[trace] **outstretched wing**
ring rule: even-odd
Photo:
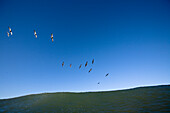
[[[7,36],[9,37],[9,32],[7,32]]]

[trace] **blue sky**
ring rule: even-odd
[[[166,84],[170,83],[170,0],[96,0],[25,0],[1,0],[0,3],[0,98],[9,98],[29,94],[48,92],[63,92],[67,91],[71,92],[92,91],[114,90],[142,86]],[[12,27],[13,35],[8,38],[6,33],[8,30],[8,26]],[[52,32],[54,35],[54,41],[52,44],[50,37]],[[34,28],[37,32],[38,38],[34,38]],[[85,61],[89,61],[89,65],[84,67]],[[79,71],[78,66],[83,63],[83,66]],[[94,57],[95,62],[92,66],[91,62]],[[65,66],[62,68],[61,64],[64,60]],[[89,68],[92,68],[92,72],[88,73]],[[68,67],[71,62],[72,64],[72,68]],[[108,77],[104,77],[108,73],[110,73]],[[100,85],[96,84],[100,81]]]

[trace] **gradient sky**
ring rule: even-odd
[[[114,90],[142,86],[166,84],[170,83],[170,0],[85,0],[33,0],[0,0],[0,99],[5,98],[9,98],[29,94],[48,92],[63,92],[67,91],[71,92],[92,91]],[[13,36],[7,37],[8,26],[12,27]],[[94,57],[95,63],[84,67],[85,62],[87,61],[91,62]],[[52,44],[50,37],[52,32],[54,35],[54,41]],[[34,28],[37,32],[38,38],[34,38]],[[62,69],[61,63],[65,60],[65,65]],[[78,66],[83,63],[83,66],[79,71]],[[93,69],[90,74],[88,71],[91,67]],[[111,73],[108,77],[104,77],[107,73]],[[72,68],[68,67],[71,62],[72,64]],[[100,81],[100,85],[96,84]]]

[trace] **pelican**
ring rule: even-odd
[[[92,61],[92,65],[94,62],[94,58]]]
[[[85,68],[87,66],[88,62],[88,60],[85,65]]]
[[[10,34],[12,35],[12,31],[10,27],[8,27],[9,29]]]
[[[108,72],[105,77],[106,77],[110,74]]]
[[[34,29],[34,34],[37,39],[37,34],[35,30]]]
[[[53,38],[53,34],[51,34],[52,43],[54,41]]]
[[[62,67],[64,66],[64,62],[63,60]]]
[[[7,36],[9,37],[9,32],[7,32]]]
[[[79,69],[81,68],[82,64],[80,64]]]
[[[92,67],[89,71],[89,74],[92,70]]]
[[[73,64],[70,64],[70,69],[72,65]]]

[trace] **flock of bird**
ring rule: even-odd
[[[9,30],[7,33],[8,38],[10,35],[13,35],[12,31],[10,27],[9,28],[8,26]],[[53,33],[51,33],[51,41],[53,42],[54,41],[53,37]],[[35,38],[37,38],[37,34],[35,30],[34,29],[34,34]],[[85,66],[85,68],[88,64],[88,61],[86,61]],[[90,73],[92,70],[92,68],[89,69],[91,70],[87,71]],[[64,65],[64,60],[62,63],[62,68]],[[104,76],[106,77],[110,74],[108,73]],[[79,69],[82,67],[82,64],[80,64]],[[92,64],[94,64],[94,58],[92,61]],[[70,64],[70,69],[72,66],[72,64]],[[100,84],[100,82],[97,83]]]
[[[85,64],[85,68],[87,66],[88,62],[88,60]],[[92,67],[88,72],[90,73],[92,71]],[[62,63],[62,67],[63,67],[65,63],[64,64],[64,60]],[[79,69],[82,67],[82,64],[80,64]],[[92,61],[92,65],[94,62],[94,58]],[[72,66],[72,64],[70,64],[70,69]]]

